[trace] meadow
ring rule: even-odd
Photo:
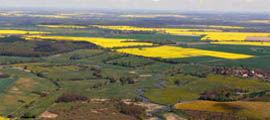
[[[8,89],[9,87],[13,82],[17,80],[16,78],[1,78],[0,81],[1,86],[0,87],[0,91],[1,93],[6,91],[7,87]]]
[[[209,75],[208,77],[204,78],[197,77],[189,75],[181,74],[175,76],[163,78],[163,80],[168,80],[168,83],[161,84],[166,87],[164,88],[166,89],[160,89],[156,88],[150,89],[146,89],[144,96],[148,97],[151,101],[153,101],[157,103],[168,104],[170,105],[179,102],[189,101],[196,100],[199,98],[200,94],[207,90],[214,90],[220,88],[224,88],[239,89],[248,90],[251,92],[267,90],[270,88],[269,84],[265,84],[255,79],[252,79],[248,80],[235,77],[224,76],[216,75]],[[179,81],[179,85],[175,84],[175,81]]]
[[[269,117],[265,112],[269,110],[263,106],[268,105],[269,97],[267,92],[270,88],[268,75],[269,71],[270,49],[267,41],[262,41],[257,39],[267,40],[270,32],[269,25],[264,23],[239,22],[239,16],[233,16],[232,19],[227,19],[222,15],[197,14],[153,13],[134,13],[110,12],[106,13],[96,11],[88,12],[78,11],[52,12],[30,11],[7,11],[0,13],[0,72],[4,78],[0,78],[0,115],[6,118],[27,120],[38,119],[48,119],[41,116],[49,112],[52,115],[57,115],[56,119],[63,120],[68,118],[81,119],[86,119],[90,117],[97,119],[121,119],[125,120],[146,119],[145,115],[140,117],[128,114],[143,110],[133,106],[123,109],[128,106],[114,101],[130,100],[135,104],[139,104],[145,107],[160,106],[166,108],[159,108],[147,117],[153,117],[166,118],[170,117],[195,119],[197,115],[205,119],[212,116],[236,118],[243,117],[258,119],[265,119]],[[220,74],[213,69],[222,68],[230,70],[240,70],[253,71],[265,77],[248,76],[244,77],[236,74]],[[95,102],[95,100],[108,100],[105,102]],[[251,17],[240,21],[247,21],[253,19]],[[62,97],[67,102],[59,102]],[[203,98],[209,98],[209,101],[202,101]],[[88,99],[88,101],[80,101],[80,99]],[[70,93],[68,97],[64,95]],[[242,93],[238,96],[234,94]]]

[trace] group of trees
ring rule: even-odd
[[[122,84],[122,85],[129,84],[135,84],[136,82],[136,80],[134,78],[130,77],[122,77],[121,76],[120,81]]]
[[[222,89],[217,89],[203,92],[198,99],[203,100],[220,101],[235,101],[240,100],[246,98],[246,96],[248,92],[248,90],[237,89],[221,88]]]
[[[33,94],[36,94],[42,97],[46,97],[48,94],[48,93],[40,91],[32,91]]]
[[[115,105],[116,107],[119,111],[119,112],[127,115],[132,116],[138,119],[142,119],[141,120],[146,118],[147,116],[146,112],[146,108],[136,105],[132,103],[131,104],[127,104],[123,102],[121,101],[123,100],[114,100],[115,101]]]
[[[116,78],[112,76],[108,76],[102,75],[102,70],[98,68],[94,67],[92,67],[91,70],[94,71],[93,76],[94,76],[101,79],[106,79],[110,81],[110,83],[114,83],[119,81],[122,85],[128,84],[132,84],[136,83],[136,79],[132,77],[124,77]],[[105,85],[107,85],[106,81],[105,83],[98,83],[93,86],[93,88],[97,88],[101,87]]]
[[[93,85],[92,88],[100,88],[104,86],[109,84],[109,82],[107,81],[105,82],[99,82]]]
[[[88,99],[89,98],[85,96],[80,94],[65,93],[59,97],[56,101],[56,103],[67,102],[82,101],[87,101]]]
[[[94,71],[92,75],[96,77],[97,78],[101,78],[102,79],[103,78],[102,74],[102,70],[98,68],[95,67],[91,67],[90,70],[93,71]]]
[[[128,67],[133,68],[145,66],[154,64],[154,62],[148,62],[142,63],[144,62],[138,63],[133,62],[135,61],[114,61],[112,62],[108,62],[109,64],[116,65],[124,67]]]
[[[59,53],[67,52],[72,51],[77,49],[90,48],[95,49],[100,48],[94,44],[86,42],[68,41],[56,41],[52,40],[36,41],[31,41],[25,40],[18,36],[9,36],[11,37],[1,38],[0,39],[0,55],[5,56],[15,56],[32,57],[36,57],[47,56]]]

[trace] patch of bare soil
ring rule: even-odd
[[[151,117],[151,118],[146,119],[148,120],[159,120],[159,118],[155,117]]]
[[[100,109],[91,109],[91,112],[94,113],[99,114],[97,113],[102,113],[108,110],[108,108],[102,108]]]
[[[54,119],[58,117],[58,115],[53,113],[51,113],[47,111],[46,111],[39,117],[41,118],[50,119]]]
[[[92,113],[101,113],[96,110],[91,110]]]
[[[186,119],[181,117],[175,114],[171,113],[167,113],[163,115],[166,119],[167,120],[188,120]]]
[[[24,72],[26,72],[30,73],[32,71],[30,70],[26,70],[25,68]]]
[[[141,75],[138,76],[142,78],[147,77],[151,77],[153,75],[149,74],[143,74]]]
[[[10,89],[10,93],[14,93],[17,94],[22,93],[19,88],[15,87],[13,87]]]
[[[108,101],[108,99],[91,99],[90,102],[97,103]]]
[[[129,71],[130,74],[136,74],[136,71]]]
[[[31,71],[32,70],[28,70],[21,67],[13,67],[13,69],[14,69],[26,72],[30,73]]]
[[[58,57],[62,56],[60,55],[62,54],[57,54],[55,55],[49,56],[49,58]]]
[[[22,71],[25,69],[21,67],[13,67],[13,69],[14,69]]]

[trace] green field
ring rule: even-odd
[[[6,92],[5,91],[13,82],[17,80],[16,78],[1,78],[0,81],[0,86],[1,84],[0,89],[0,93]]]
[[[164,80],[168,80],[170,82],[162,84],[167,88],[163,89],[146,89],[146,93],[143,95],[147,97],[152,101],[157,103],[168,104],[174,104],[178,102],[197,100],[199,98],[200,94],[207,90],[214,90],[219,88],[223,88],[240,89],[247,90],[251,92],[261,91],[270,89],[270,84],[266,84],[259,81],[260,80],[252,79],[243,79],[235,77],[224,76],[216,75],[210,75],[206,78],[201,78],[188,75],[180,75],[164,78]],[[176,85],[175,82],[177,80],[180,82],[179,85]]]
[[[49,113],[58,116],[52,120],[80,119],[85,120],[92,118],[96,120],[146,120],[146,118],[157,117],[164,119],[169,117],[197,119],[198,115],[202,119],[208,119],[209,115],[215,118],[237,118],[245,113],[230,114],[221,112],[217,110],[221,106],[209,106],[215,110],[205,111],[196,111],[195,107],[188,112],[179,110],[173,107],[178,103],[192,103],[199,100],[207,100],[211,102],[242,102],[249,105],[245,112],[256,111],[252,106],[252,102],[261,102],[260,107],[264,102],[268,105],[270,98],[270,63],[270,47],[231,45],[214,45],[200,39],[205,35],[198,36],[194,35],[175,35],[159,31],[113,30],[87,27],[91,25],[126,26],[157,28],[202,29],[209,29],[201,26],[213,25],[228,26],[237,26],[246,27],[242,29],[217,29],[226,32],[257,32],[270,33],[270,24],[252,24],[239,21],[241,15],[233,16],[229,19],[224,19],[227,15],[205,14],[187,14],[188,18],[161,17],[153,18],[131,18],[119,17],[123,12],[105,12],[100,16],[94,13],[78,11],[74,17],[66,19],[22,16],[4,16],[0,14],[0,30],[18,30],[50,32],[47,36],[90,37],[134,39],[138,42],[154,43],[147,47],[168,46],[242,54],[253,55],[253,58],[243,59],[226,59],[204,56],[167,59],[139,56],[117,52],[116,49],[123,48],[142,48],[146,46],[126,46],[114,48],[101,47],[103,44],[112,45],[116,43],[109,41],[100,43],[92,41],[72,41],[52,39],[24,39],[29,33],[24,35],[14,34],[0,34],[0,116],[21,120],[48,119],[40,116]],[[62,12],[50,11],[29,11],[24,14],[48,14],[53,15],[66,14],[71,11]],[[72,25],[83,26],[87,28],[53,28],[41,27],[37,25]],[[265,118],[263,111],[259,111],[251,118]],[[151,55],[162,53],[162,49],[158,51],[152,51]],[[250,19],[263,16],[247,16],[246,21]],[[131,104],[121,102],[130,99]],[[194,56],[189,53],[182,53],[188,56]],[[91,100],[102,100],[97,102]],[[135,41],[125,41],[124,43]],[[229,110],[238,108],[228,108]]]

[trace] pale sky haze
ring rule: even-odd
[[[0,0],[0,8],[52,8],[73,9],[71,8],[80,9],[78,8],[87,9],[138,9],[145,10],[143,9],[152,10],[168,10],[191,11],[225,11],[229,12],[233,11],[242,12],[270,12],[270,0]]]

